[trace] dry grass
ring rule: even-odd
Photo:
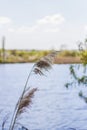
[[[79,57],[58,57],[55,59],[55,63],[58,64],[67,64],[78,63],[82,63],[81,58]]]

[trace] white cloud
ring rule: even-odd
[[[64,17],[60,14],[55,14],[53,15],[45,16],[44,18],[37,20],[37,23],[40,24],[60,24],[64,22],[65,21]]]
[[[8,33],[9,32],[22,33],[30,33],[35,31],[37,27],[38,26],[27,27],[29,26],[20,26],[22,27],[15,28],[13,27],[8,29]]]
[[[60,49],[61,45],[64,44],[62,45],[67,45],[67,48],[70,49],[77,48],[77,44],[75,43],[79,40],[82,41],[84,34],[84,32],[83,27],[85,26],[73,25],[75,24],[64,23],[63,27],[57,26],[54,27],[54,26],[46,28],[48,26],[46,25],[44,30],[44,26],[38,26],[28,27],[29,28],[25,27],[22,27],[14,29],[10,29],[7,35],[7,40],[6,42],[7,48],[11,48],[15,49],[13,48],[30,49],[51,49],[51,47],[55,49]],[[30,31],[32,28],[35,30],[31,31]],[[37,28],[33,28],[34,27],[39,27]],[[43,27],[43,31],[42,32],[42,27]],[[10,32],[14,32],[15,33],[10,33]]]
[[[8,43],[7,47],[10,48],[10,47],[13,48],[29,48],[29,47],[33,49],[34,48],[39,49],[37,48],[42,49],[53,47],[54,47],[58,48],[62,42],[60,42],[60,34],[62,38],[62,29],[66,23],[65,22],[64,23],[65,19],[62,15],[58,14],[53,14],[55,15],[46,16],[41,19],[37,20],[33,26],[24,26],[16,27],[15,25],[11,24],[10,25],[7,29],[8,30],[6,35],[7,35],[8,39],[7,43]]]
[[[38,32],[36,33],[40,32],[44,32],[51,33],[49,32],[53,33],[52,32],[54,33],[59,31],[60,29],[60,25],[65,21],[64,17],[60,14],[56,14],[52,15],[46,16],[41,19],[38,20],[34,23],[36,24],[30,27],[28,26],[23,26],[16,28],[12,27],[14,28],[9,28],[8,30],[9,32],[24,33],[31,33]]]
[[[6,24],[11,23],[11,19],[7,17],[0,17],[0,24]]]

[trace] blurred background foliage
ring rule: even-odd
[[[31,62],[35,62],[41,58],[41,57],[45,56],[50,52],[53,50],[17,50],[13,49],[15,50],[5,50],[4,53],[5,53],[4,56],[5,54],[4,59],[4,63],[22,63]],[[80,52],[77,50],[61,50],[63,51],[59,51],[59,52],[56,59],[55,63],[73,63],[71,62],[75,63],[79,63],[81,62],[80,57],[81,54],[82,56],[81,52]],[[4,50],[0,49],[0,63],[3,63],[3,51]]]

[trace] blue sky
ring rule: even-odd
[[[63,47],[67,49],[77,49],[78,40],[79,41],[84,41],[84,40],[87,36],[87,0],[14,0],[16,1],[8,0],[0,0],[0,40],[2,40],[2,38],[3,34],[6,38],[6,48],[9,49],[59,49]],[[1,48],[1,43],[0,46]]]

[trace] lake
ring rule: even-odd
[[[87,130],[87,105],[83,100],[79,98],[78,93],[80,91],[81,87],[71,87],[68,89],[65,88],[64,84],[70,81],[69,66],[71,65],[58,65],[54,64],[52,69],[48,72],[47,71],[46,76],[41,76],[33,74],[30,79],[29,84],[28,82],[28,87],[34,88],[38,88],[38,90],[35,94],[33,101],[30,108],[26,110],[26,112],[21,115],[18,121],[18,123],[20,123],[27,127],[30,130]],[[0,117],[0,126],[2,123],[2,121],[8,112],[9,118],[6,124],[6,129],[4,130],[8,130],[8,125],[9,127],[11,117],[14,110],[15,105],[17,102],[19,97],[22,92],[25,83],[28,75],[33,65],[33,64],[26,63],[24,64],[1,64],[0,67]],[[84,88],[83,86],[84,91],[86,90],[85,86]]]

